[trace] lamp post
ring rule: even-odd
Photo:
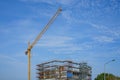
[[[104,66],[104,80],[106,80],[105,71],[106,65],[111,62],[115,61],[115,59],[114,59],[112,60],[111,60],[105,63]]]

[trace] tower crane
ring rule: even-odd
[[[42,36],[47,30],[49,27],[60,13],[62,10],[63,9],[59,8],[58,9],[56,12],[47,24],[43,29],[38,35],[35,40],[34,40],[32,44],[29,43],[28,46],[27,50],[26,50],[25,54],[28,55],[28,80],[31,80],[31,50]]]

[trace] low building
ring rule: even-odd
[[[64,60],[66,61],[55,60],[53,61],[42,63],[37,65],[37,67],[38,73],[37,71],[38,76],[37,76],[39,80],[91,80],[92,67],[91,69],[91,67],[86,64],[88,63],[77,63],[72,61]]]

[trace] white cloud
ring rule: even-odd
[[[68,10],[64,11],[62,13],[63,18],[65,18],[67,23],[70,23],[68,24],[73,23],[73,20],[74,22],[72,15],[71,17],[72,12]]]
[[[0,55],[0,59],[5,59],[9,61],[10,60],[11,61],[15,61],[16,59],[15,58],[4,55]]]
[[[1,27],[0,32],[0,34],[8,34],[9,32],[9,30],[7,29],[2,29]]]
[[[55,0],[59,3],[65,5],[69,5],[75,2],[74,0]]]
[[[62,36],[47,36],[49,37],[45,37],[39,42],[41,43],[37,44],[37,46],[50,47],[65,47],[69,45],[68,41],[69,42],[73,40],[73,38],[72,37]]]
[[[93,23],[87,23],[89,24],[93,27],[97,29],[98,31],[99,32],[103,35],[99,38],[101,38],[100,42],[101,40],[108,42],[106,41],[110,42],[114,41],[116,39],[120,38],[120,32],[119,27],[115,27],[117,26],[113,27],[107,26],[95,24]],[[97,37],[96,39],[98,39]],[[107,37],[108,36],[110,37]],[[105,40],[103,40],[103,39],[104,39]]]
[[[15,58],[16,57],[4,55],[0,54],[0,59],[1,59],[0,63],[4,64],[17,65],[21,65],[21,66],[26,64],[22,62]]]
[[[41,2],[50,4],[54,4],[55,1],[53,0],[31,0],[29,1],[37,2]]]
[[[76,46],[73,45],[73,46],[62,47],[53,49],[49,49],[49,51],[51,51],[57,54],[75,54],[81,51],[82,50],[84,50],[80,47]]]
[[[62,54],[66,53],[64,54],[71,53],[79,53],[79,52],[84,50],[88,50],[94,47],[92,44],[93,43],[85,43],[87,42],[83,43],[79,44],[81,43],[76,43],[73,41],[77,39],[73,37],[63,36],[49,36],[47,37],[42,37],[44,38],[40,40],[40,41],[36,46],[40,47],[44,47],[48,49],[50,51],[56,53],[64,53]]]
[[[72,0],[21,0],[19,1],[30,2],[41,2],[50,4],[54,4],[55,6],[55,2],[56,3],[64,5],[69,5],[74,2],[76,1]]]
[[[115,54],[116,54],[120,55],[120,48],[117,49]]]
[[[111,42],[114,42],[114,38],[109,37],[105,36],[98,36],[93,38],[95,39],[93,40],[100,42],[109,42],[107,43]]]
[[[21,43],[27,43],[30,39],[30,41],[34,38],[32,37],[36,37],[37,36],[35,34],[40,31],[36,29],[35,30],[35,26],[38,26],[38,23],[35,21],[31,19],[23,19],[19,20],[12,21],[9,23],[4,25],[3,28],[0,29],[0,33],[3,35],[6,35],[4,36],[7,41],[8,42],[12,44],[17,43],[15,42],[19,43],[23,42]],[[8,41],[7,38],[8,38],[10,37],[10,38]],[[4,27],[8,26],[7,27],[7,28]]]

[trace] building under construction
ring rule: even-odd
[[[55,60],[54,61],[46,62],[47,63],[38,64],[37,67],[38,73],[37,71],[38,77],[37,75],[38,79],[39,80],[92,80],[91,78],[92,68],[85,63],[84,62],[82,63],[77,63],[72,61],[64,60],[66,61]]]

